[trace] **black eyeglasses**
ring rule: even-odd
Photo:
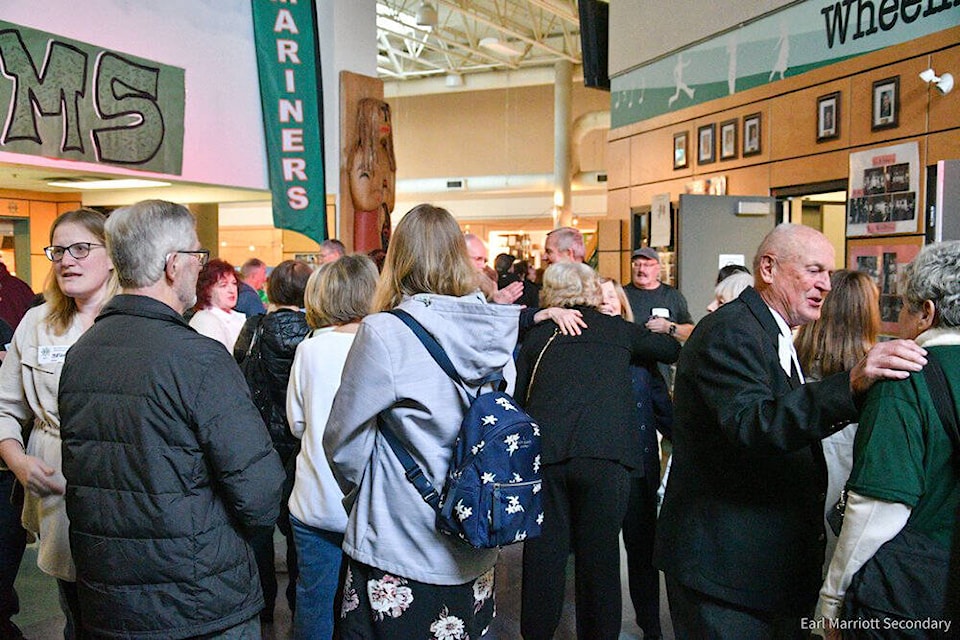
[[[185,251],[175,251],[175,253],[181,254],[192,255],[197,259],[201,266],[204,266],[208,262],[210,253],[209,250],[199,249],[201,250]]]
[[[47,258],[53,262],[60,262],[67,252],[74,258],[79,260],[85,258],[89,255],[92,248],[97,247],[104,247],[103,244],[84,242],[77,242],[66,247],[62,246],[52,245],[44,248],[44,252]]]

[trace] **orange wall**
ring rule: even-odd
[[[550,85],[394,98],[389,99],[394,123],[394,140],[399,179],[409,179],[466,176],[547,174],[553,173],[554,87]],[[609,93],[574,84],[571,111],[573,120],[585,113],[609,110]],[[595,132],[585,137],[581,145],[580,167],[584,172],[603,169],[606,146],[605,132]]]

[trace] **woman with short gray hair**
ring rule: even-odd
[[[517,398],[542,428],[543,528],[541,537],[524,542],[521,629],[523,638],[553,638],[562,609],[567,558],[571,549],[575,556],[576,610],[578,637],[617,638],[621,624],[619,533],[627,510],[631,470],[643,468],[630,370],[631,360],[675,362],[680,344],[670,336],[652,333],[644,327],[600,312],[603,296],[599,275],[586,264],[558,263],[550,265],[544,273],[541,304],[579,310],[586,325],[581,335],[563,335],[554,322],[544,322],[529,330],[518,356]]]
[[[902,303],[898,322],[901,338],[913,339],[927,351],[928,367],[936,360],[942,368],[947,394],[940,395],[928,383],[927,372],[876,384],[865,398],[855,445],[853,468],[847,484],[848,496],[841,535],[819,598],[829,639],[841,637],[833,622],[842,616],[846,624],[856,620],[860,628],[880,628],[880,621],[949,620],[943,609],[949,566],[949,549],[957,529],[956,513],[960,498],[960,479],[955,468],[956,447],[941,416],[957,413],[957,401],[960,397],[960,242],[945,242],[926,246],[911,263],[903,267],[899,280]],[[884,589],[874,589],[881,571],[898,595],[894,603],[881,602]],[[910,577],[891,569],[891,564],[919,571],[908,588],[897,576]]]

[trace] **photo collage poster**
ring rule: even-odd
[[[898,277],[901,269],[915,258],[921,249],[923,240],[922,236],[896,238],[852,240],[848,242],[847,255],[847,268],[868,274],[875,282],[880,293],[881,333],[888,335],[898,335],[897,321],[902,304],[897,285]]]
[[[849,195],[847,214],[847,238],[922,232],[918,198],[920,184],[919,155],[918,144],[913,142],[868,150],[850,154]]]

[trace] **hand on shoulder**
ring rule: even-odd
[[[900,339],[877,343],[860,361],[850,372],[850,382],[851,390],[855,395],[866,392],[875,382],[885,379],[905,379],[913,372],[919,372],[927,362],[925,356],[927,352],[913,341]]]

